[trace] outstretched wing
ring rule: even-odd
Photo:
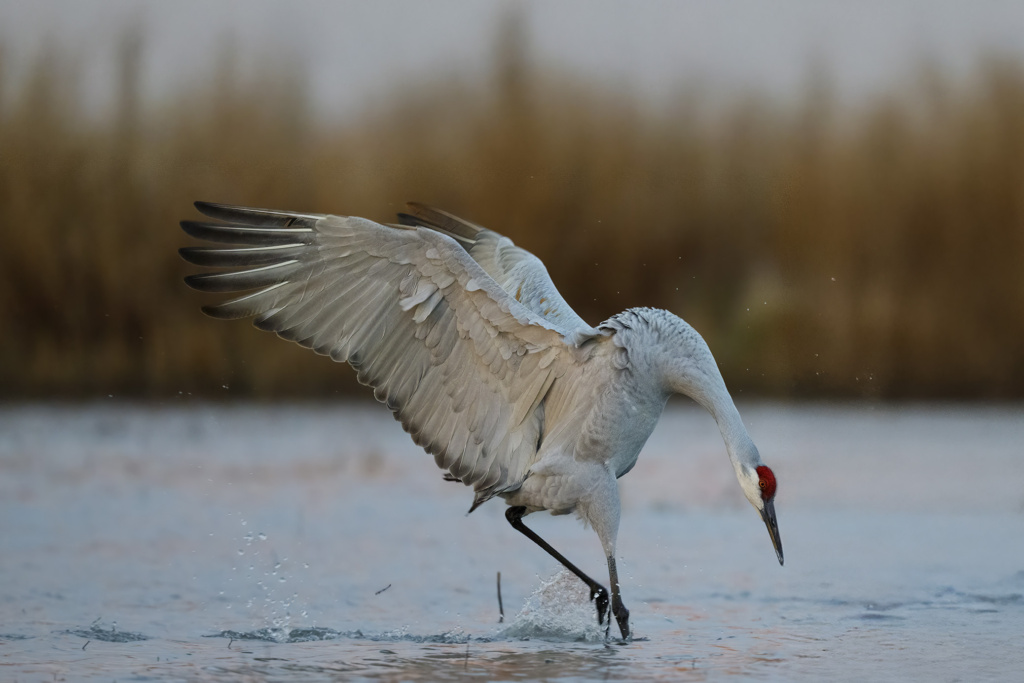
[[[583,320],[568,304],[557,290],[541,260],[528,251],[517,246],[507,237],[464,220],[447,212],[410,201],[407,213],[398,214],[402,225],[428,227],[457,239],[473,258],[508,294],[561,331],[567,338],[580,340],[594,336],[598,332]]]
[[[194,264],[228,269],[186,277],[189,286],[206,292],[256,291],[203,309],[210,316],[228,319],[255,316],[254,325],[353,366],[361,383],[371,385],[378,400],[385,402],[416,442],[434,456],[438,466],[476,490],[474,507],[496,494],[519,486],[534,458],[543,427],[543,400],[553,381],[575,361],[561,331],[507,294],[455,240],[433,229],[389,227],[361,218],[282,212],[196,202],[201,213],[224,222],[182,221],[184,231],[195,237],[232,246],[184,248],[180,255]]]

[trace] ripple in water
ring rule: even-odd
[[[244,632],[225,630],[215,634],[204,636],[210,638],[227,638],[235,640],[251,640],[278,643],[294,643],[342,639],[364,640],[378,642],[397,642],[459,644],[470,642],[492,642],[493,638],[483,637],[471,637],[460,629],[436,635],[419,635],[409,634],[404,628],[380,633],[365,633],[361,630],[349,631],[339,631],[325,627],[272,628],[268,627]]]

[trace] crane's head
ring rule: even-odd
[[[774,505],[774,501],[777,485],[775,476],[772,470],[765,465],[760,465],[755,468],[744,467],[740,479],[741,486],[745,495],[750,502],[759,512],[766,526],[781,566],[784,561],[783,552]]]

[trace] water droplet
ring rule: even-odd
[[[243,556],[245,553],[244,549],[238,549],[237,553],[239,556]]]
[[[267,539],[267,535],[266,534],[261,532],[258,535],[259,540],[264,541],[268,540]]]

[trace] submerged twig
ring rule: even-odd
[[[389,583],[388,585],[381,589],[375,592],[375,595],[378,595],[382,593],[390,588],[392,584]]]
[[[497,595],[499,606],[499,623],[503,623],[504,619],[504,615],[503,608],[501,590],[501,573],[499,570],[497,573]]]

